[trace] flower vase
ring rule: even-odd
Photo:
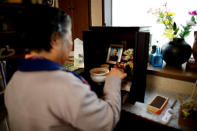
[[[167,43],[162,46],[161,50],[163,57],[163,58],[166,63],[166,65],[175,66],[180,66],[184,63],[190,58],[192,51],[191,46],[187,43],[186,42],[184,39],[179,38],[175,38],[174,40]]]

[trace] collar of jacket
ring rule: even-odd
[[[19,65],[18,70],[21,71],[47,71],[58,70],[62,70],[65,68],[59,64],[44,58],[38,57],[40,58],[35,57],[34,59],[33,57],[31,58],[26,59],[24,58],[19,61]]]
[[[62,66],[59,64],[44,58],[38,57],[33,57],[26,59],[24,58],[19,61],[19,65],[18,70],[21,71],[25,72],[42,71],[46,71],[61,70],[72,73],[75,77],[79,78],[83,83],[89,85],[89,83],[82,77],[78,74],[76,72],[67,70]]]

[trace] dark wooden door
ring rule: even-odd
[[[82,33],[84,30],[88,30],[88,28],[90,24],[90,9],[89,4],[90,6],[90,0],[59,0],[59,8],[61,9],[71,16],[72,22],[72,27],[73,39],[78,38],[80,38],[82,41]]]

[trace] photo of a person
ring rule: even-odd
[[[110,58],[111,61],[117,61],[118,59],[118,53],[119,55],[118,50],[118,48],[112,48]]]
[[[108,53],[106,62],[112,64],[116,64],[118,61],[119,63],[122,55],[123,48],[123,45],[117,44],[111,44],[108,50]]]

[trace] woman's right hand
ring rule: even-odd
[[[121,69],[116,68],[112,68],[108,74],[106,75],[109,76],[116,76],[120,78],[121,80],[125,78],[127,75],[127,74],[121,71],[119,70]]]

